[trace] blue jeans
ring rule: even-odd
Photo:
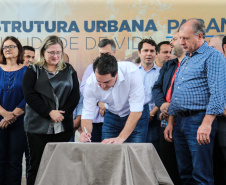
[[[199,145],[197,141],[197,131],[202,122],[206,112],[201,112],[195,115],[184,117],[179,116],[177,117],[173,135],[174,139],[174,143],[179,172],[181,180],[182,180],[183,184],[195,185],[199,184],[206,185],[214,185],[213,168],[213,160],[212,158],[214,142],[214,137],[217,130],[217,123],[216,118],[212,124],[212,128],[210,136],[210,143],[203,145]]]
[[[128,118],[128,116],[122,117],[119,116],[112,113],[107,110],[106,110],[104,119],[104,123],[102,129],[102,140],[110,138],[114,138],[118,136],[123,129]],[[145,105],[144,106],[144,111],[143,109],[142,115],[137,124],[134,130],[125,142],[141,143],[145,143],[147,138],[148,127],[149,121],[149,109],[147,104]]]
[[[26,142],[26,136],[24,130],[23,123],[17,123],[15,122],[7,127],[6,129],[0,129],[0,184],[15,185],[20,185],[21,183],[22,171],[22,160]]]

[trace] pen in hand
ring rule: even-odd
[[[87,130],[85,126],[84,129],[85,131],[87,136],[88,136],[89,142],[91,142],[91,141],[88,135],[88,131]]]

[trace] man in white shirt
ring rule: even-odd
[[[92,133],[92,139],[91,137],[92,142],[101,142],[102,136],[102,128],[104,120],[104,116],[106,108],[103,102],[98,101],[95,111],[95,115],[92,121],[93,122]],[[100,41],[98,45],[98,51],[99,55],[108,53],[107,54],[115,56],[116,52],[116,46],[114,40],[105,38]],[[86,87],[86,82],[89,77],[93,72],[93,61],[86,69],[84,73],[82,78],[82,82],[80,88],[82,94],[84,93],[85,85]]]
[[[148,128],[149,112],[148,104],[144,105],[145,100],[145,96],[142,76],[136,65],[130,62],[120,62],[118,63],[114,56],[104,54],[96,59],[93,65],[94,73],[87,80],[86,87],[84,93],[84,98],[82,116],[82,123],[81,123],[83,131],[80,137],[80,142],[87,142],[91,136],[92,128],[92,120],[94,117],[94,112],[97,102],[97,100],[105,103],[107,107],[104,122],[102,129],[102,143],[113,143],[134,142],[146,142]],[[88,135],[84,131],[84,127],[88,129]]]

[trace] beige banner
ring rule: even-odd
[[[187,1],[173,0],[97,0],[54,0],[50,1],[42,0],[35,0],[31,1],[21,0],[1,0],[0,5],[1,9],[0,14],[0,42],[9,35],[17,36],[23,45],[30,45],[36,48],[36,58],[38,57],[40,44],[46,36],[54,34],[61,37],[65,46],[65,51],[69,56],[70,62],[77,71],[80,80],[86,67],[97,57],[98,53],[97,46],[100,39],[107,38],[113,39],[116,43],[116,47],[117,51],[116,56],[118,60],[134,60],[137,55],[137,45],[142,38],[153,38],[157,43],[164,40],[170,40],[172,36],[178,29],[183,21],[190,18],[199,18],[204,21],[207,31],[207,42],[214,34],[221,34],[225,33],[226,25],[225,9],[226,5],[226,0],[217,0],[213,1],[207,0],[191,0]]]

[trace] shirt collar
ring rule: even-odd
[[[118,86],[121,82],[125,80],[125,78],[120,68],[118,68],[118,76],[116,82],[114,86],[117,85]]]
[[[206,41],[204,41],[204,42],[197,50],[192,53],[192,57],[193,56],[196,54],[200,53],[204,53],[209,46],[208,45]],[[187,53],[184,55],[189,56],[190,56],[190,53]]]
[[[152,71],[150,70],[155,70],[159,68],[154,61],[154,64],[152,68],[148,71],[146,72]],[[138,66],[138,68],[144,70],[145,71],[142,65],[141,66],[141,62]]]

